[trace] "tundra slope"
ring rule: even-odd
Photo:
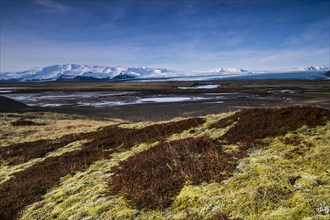
[[[19,218],[24,219],[80,219],[84,218],[97,219],[223,219],[231,218],[258,219],[300,219],[304,218],[325,219],[329,217],[329,170],[330,110],[310,107],[291,107],[276,109],[247,109],[240,112],[186,119],[178,119],[168,122],[113,125],[98,130],[76,135],[74,141],[78,146],[73,147],[65,142],[61,148],[58,143],[67,139],[67,135],[54,142],[57,150],[64,149],[62,154],[50,155],[54,149],[50,148],[44,160],[33,163],[28,166],[9,175],[9,179],[0,185],[1,217],[5,219]],[[2,157],[18,147],[14,144],[2,147],[1,160],[1,172],[5,171],[4,167],[20,166],[19,155]],[[43,146],[26,143],[26,147],[33,148],[27,158],[23,151],[19,151],[24,161],[39,158],[38,149]]]

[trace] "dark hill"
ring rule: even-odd
[[[0,112],[22,112],[33,111],[35,110],[31,107],[25,104],[14,100],[6,97],[0,96]]]

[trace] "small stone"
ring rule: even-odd
[[[236,169],[240,170],[244,169],[247,165],[247,163],[245,162],[240,162],[236,167]]]
[[[221,207],[220,206],[217,206],[213,207],[214,208],[210,211],[213,213],[220,213],[221,209]]]
[[[249,156],[256,156],[260,154],[261,152],[261,150],[256,150],[256,151],[248,153]]]
[[[323,202],[321,202],[316,208],[316,212],[319,214],[323,214],[325,215],[330,214],[330,206],[328,206]]]
[[[138,217],[140,214],[140,210],[136,210],[133,216],[133,219],[138,219]]]

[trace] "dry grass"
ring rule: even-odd
[[[218,214],[216,215],[212,218],[208,220],[240,220],[237,218],[231,218],[227,215],[222,214]]]
[[[0,124],[1,127],[0,132],[0,147],[24,142],[29,142],[38,140],[43,139],[54,139],[59,138],[65,135],[85,132],[94,131],[101,127],[117,124],[121,123],[121,120],[106,121],[99,121],[87,119],[76,118],[70,119],[70,117],[65,115],[61,115],[53,113],[41,114],[35,113],[31,113],[27,116],[24,115],[25,119],[22,119],[23,120],[33,123],[28,126],[20,125],[14,126],[10,123],[15,123],[21,120],[22,114],[6,114],[2,113],[0,116],[1,117]]]

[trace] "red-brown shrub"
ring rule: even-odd
[[[162,143],[147,150],[135,155],[120,163],[119,166],[113,169],[114,174],[110,181],[110,192],[113,194],[121,194],[128,200],[131,205],[138,208],[163,208],[169,205],[174,197],[181,189],[187,180],[196,185],[204,181],[209,182],[219,181],[228,176],[235,166],[235,161],[232,155],[222,152],[221,147],[217,142],[206,136],[198,138],[189,138],[167,143]]]
[[[330,120],[330,110],[312,107],[287,107],[289,108],[266,109],[246,109],[238,112],[231,116],[231,119],[237,122],[226,134],[221,137],[222,138],[233,144],[241,142],[242,146],[252,144],[258,139],[262,139],[268,137],[272,137],[285,134],[290,131],[296,130],[304,125],[311,127],[324,124],[326,120]]]
[[[205,120],[200,118],[191,118],[182,121],[153,125],[140,129],[131,129],[121,128],[117,126],[110,126],[97,131],[83,134],[73,135],[68,135],[56,140],[42,140],[14,145],[0,148],[1,163],[18,164],[37,157],[43,157],[49,152],[64,146],[73,141],[85,139],[91,140],[83,146],[81,150],[72,151],[55,157],[50,157],[41,162],[37,163],[30,167],[15,174],[12,178],[0,185],[0,219],[14,219],[24,207],[39,200],[41,196],[58,183],[61,177],[87,167],[96,161],[109,156],[115,151],[132,147],[137,144],[142,143],[148,143],[163,139],[173,134],[181,132],[204,123]]]

